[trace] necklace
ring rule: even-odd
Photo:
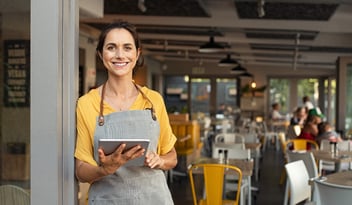
[[[124,111],[129,110],[135,100],[137,95],[135,91],[136,91],[137,88],[134,86],[133,85],[134,89],[129,89],[132,91],[126,92],[128,93],[124,96],[117,93],[113,92],[109,85],[107,86],[106,87],[107,82],[105,83],[104,84],[102,90],[102,96],[105,97],[105,101],[113,108],[117,111]],[[107,94],[106,90],[111,90],[111,92],[110,92],[112,95]]]

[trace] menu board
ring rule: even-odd
[[[5,40],[4,43],[4,106],[9,107],[25,107],[29,106],[30,102],[30,40]]]

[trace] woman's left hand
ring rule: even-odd
[[[146,154],[145,165],[151,168],[162,168],[164,164],[164,159],[163,159],[157,154],[153,152],[149,151]]]

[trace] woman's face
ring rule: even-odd
[[[304,109],[300,109],[298,113],[297,114],[298,117],[301,118],[305,118],[306,116],[306,110]]]
[[[314,123],[317,124],[321,123],[322,121],[322,120],[319,116],[315,116],[314,119]]]
[[[116,29],[112,29],[106,36],[102,52],[102,57],[103,63],[105,67],[111,75],[121,76],[128,75],[132,76],[132,71],[136,64],[140,52],[139,48],[137,51],[136,47],[135,42],[131,34],[125,29],[120,28]]]

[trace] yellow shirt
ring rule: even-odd
[[[94,165],[98,165],[94,159],[94,136],[96,125],[96,120],[99,115],[101,98],[98,89],[93,89],[88,93],[78,99],[76,110],[76,121],[77,137],[75,153],[76,158],[91,164]],[[168,116],[162,96],[157,92],[142,86],[141,90],[150,100],[153,104],[156,116],[160,126],[160,133],[157,151],[159,155],[163,155],[169,152],[173,148],[176,141],[176,137],[172,132]],[[130,110],[140,110],[151,107],[150,103],[139,93],[134,103],[130,108]],[[103,114],[105,115],[116,112],[111,106],[104,102]]]

